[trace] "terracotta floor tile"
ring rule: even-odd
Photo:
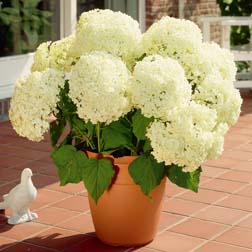
[[[6,247],[10,246],[16,243],[16,240],[8,238],[1,236],[0,235],[0,251],[7,251]],[[1,232],[0,234],[1,235]]]
[[[89,215],[82,214],[68,220],[57,225],[58,226],[62,228],[79,232],[84,233],[90,233],[95,231],[94,228],[92,220],[92,217]]]
[[[238,163],[239,163],[239,160],[236,160],[228,158],[220,157],[219,159],[215,160],[211,160],[204,162],[203,166],[204,165],[211,166],[222,168],[229,168],[229,169]]]
[[[239,134],[245,135],[248,136],[252,136],[252,130],[247,128],[244,128],[239,130]]]
[[[165,231],[165,232],[157,236],[152,243],[149,244],[148,247],[163,251],[180,252],[186,252],[190,251],[197,246],[203,242],[204,241],[198,238],[192,237],[191,237],[167,231]]]
[[[27,160],[15,157],[12,157],[8,156],[6,157],[1,158],[0,162],[0,166],[1,170],[3,168],[11,168],[16,166],[17,165],[23,165],[25,169],[27,162]],[[0,176],[1,178],[1,174]]]
[[[162,212],[159,226],[158,230],[161,231],[166,229],[170,226],[175,224],[180,221],[184,218],[185,218],[184,216],[176,215],[177,214],[172,214],[164,212]]]
[[[199,211],[207,206],[206,204],[195,202],[190,201],[181,199],[169,199],[164,202],[164,208],[163,206],[164,211],[166,211],[172,213],[179,214],[187,216]]]
[[[34,245],[22,242],[21,243],[17,243],[17,244],[4,250],[4,252],[55,252],[55,250]]]
[[[41,159],[49,156],[49,152],[40,151],[36,150],[27,149],[23,148],[20,148],[16,150],[15,155],[16,156],[24,159],[31,160],[39,160]]]
[[[51,190],[53,190],[67,193],[72,194],[78,193],[86,191],[85,187],[84,189],[84,184],[82,182],[77,184],[68,184],[64,186],[60,186],[59,183],[60,182],[58,182],[47,186],[45,187]]]
[[[242,140],[229,140],[225,139],[224,145],[224,149],[226,150],[230,150],[233,149],[238,148],[245,143],[248,143],[249,142],[248,138],[246,142],[245,142]]]
[[[250,142],[249,144],[245,144],[238,147],[237,149],[244,151],[251,152],[252,152],[252,145]],[[250,131],[252,132],[251,128]]]
[[[241,182],[248,183],[252,182],[252,172],[239,171],[235,171],[234,170],[230,171],[220,176],[220,178],[228,180],[237,181]]]
[[[12,226],[7,224],[3,226],[2,224],[0,227],[0,234],[5,237],[17,240],[22,240],[34,234],[42,231],[48,228],[48,226],[38,223],[33,222],[29,222],[27,223],[23,223],[22,225],[18,225]]]
[[[222,192],[213,191],[200,188],[198,193],[196,193],[189,191],[184,194],[177,196],[180,198],[195,201],[205,203],[213,203],[228,195],[226,193]]]
[[[228,160],[228,158],[232,159],[237,160],[247,161],[252,159],[252,153],[250,152],[239,150],[232,150],[228,151],[225,151],[222,155],[223,158],[227,158]]]
[[[20,180],[21,172],[14,169],[4,168],[0,168],[0,180],[10,182],[14,180]]]
[[[130,252],[158,252],[161,250],[149,249],[151,248],[142,247],[144,248],[140,248],[138,249],[134,248],[131,250],[128,251]]]
[[[202,168],[202,171],[201,176],[207,176],[205,177],[215,178],[228,171],[228,169],[213,167],[204,165]]]
[[[236,194],[248,197],[252,197],[252,185],[249,185],[245,187],[237,192],[236,193]]]
[[[238,163],[232,167],[233,170],[246,171],[247,171],[251,172],[252,170],[252,161],[242,161]]]
[[[180,193],[185,192],[185,189],[182,188],[174,184],[167,180],[166,191],[166,196],[171,197],[172,197]]]
[[[236,225],[238,226],[246,228],[248,228],[252,229],[252,214],[245,219]]]
[[[67,220],[77,215],[78,215],[78,213],[60,208],[51,207],[47,207],[40,210],[36,211],[39,217],[36,221],[37,222],[45,224],[54,225]]]
[[[52,164],[47,163],[35,160],[36,161],[31,160],[33,161],[28,161],[26,164],[28,168],[32,169],[33,172],[38,172],[42,173],[42,171],[48,168],[54,167],[54,165]],[[14,168],[18,170],[21,170],[25,167],[22,165],[18,165],[14,167]],[[52,175],[50,174],[45,174],[48,175]]]
[[[218,234],[222,232],[226,229],[227,229],[227,226],[220,224],[215,223],[197,219],[193,218],[191,218],[177,225],[170,229],[170,231],[187,235],[205,239],[209,239]]]
[[[231,225],[236,222],[240,220],[242,218],[247,215],[247,212],[242,211],[240,210],[232,209],[216,206],[210,206],[210,207],[203,210],[196,214],[194,217],[205,220],[221,223],[229,225]]]
[[[244,115],[240,116],[239,121],[239,122],[243,122],[252,123],[252,116],[249,114]]]
[[[78,244],[71,247],[65,251],[63,252],[85,252],[83,251],[92,252],[123,252],[129,249],[130,248],[118,247],[114,247],[107,245],[106,245],[101,242],[95,237],[91,237]]]
[[[58,228],[51,228],[31,238],[24,240],[27,243],[29,243],[49,248],[61,250],[66,249],[75,244],[87,238],[86,237],[86,236],[82,234],[75,232]]]
[[[38,192],[37,197],[33,203],[32,205],[32,209],[37,209],[41,207],[43,207],[49,204],[52,204],[57,201],[62,200],[68,197],[69,197],[69,195],[61,192],[52,191],[45,189],[40,189]]]
[[[9,184],[1,185],[0,188],[0,201],[2,201],[2,195],[6,194],[7,193],[14,187],[18,184],[16,183],[7,183]]]
[[[245,144],[250,142],[251,141],[251,137],[246,135],[240,134],[239,135],[239,131],[235,132],[237,133],[228,134],[230,135],[225,136],[225,141],[230,141],[228,140],[236,141],[238,143]]]
[[[230,244],[231,244],[248,248],[252,248],[252,238],[251,240],[252,234],[252,230],[238,227],[233,227],[233,228],[227,231],[215,240],[217,241]]]
[[[212,180],[201,185],[201,188],[209,189],[211,190],[218,191],[222,192],[231,193],[235,191],[244,186],[244,184],[240,182],[231,181],[222,179],[219,179],[215,178],[217,179]]]
[[[57,203],[53,205],[57,207],[66,209],[80,212],[84,212],[88,210],[89,210],[89,205],[88,198],[83,196],[74,196],[69,198],[68,198]]]
[[[247,211],[251,211],[252,213],[252,203],[250,198],[238,195],[231,195],[226,198],[216,204],[218,205],[230,208],[238,209]]]
[[[38,188],[41,188],[52,184],[59,181],[58,177],[54,176],[43,175],[41,174],[37,174],[35,175],[34,175],[32,180],[33,180],[34,185]]]
[[[56,166],[54,164],[44,163],[45,165],[45,169],[41,169],[40,172],[42,174],[48,175],[50,176],[54,176],[58,177],[58,170]]]
[[[39,161],[48,163],[52,164],[53,162],[52,158],[50,156],[50,152],[48,152],[48,155],[44,157],[39,159]]]
[[[203,246],[194,252],[197,252],[229,252],[251,252],[252,250],[235,246],[230,245],[216,242],[209,242]]]

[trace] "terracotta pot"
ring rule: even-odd
[[[89,196],[90,208],[97,237],[105,243],[114,246],[134,246],[147,244],[153,240],[156,234],[162,209],[163,198],[165,190],[166,178],[163,179],[160,185],[155,188],[151,193],[151,199],[143,194],[139,186],[134,183],[128,172],[128,165],[137,157],[129,156],[130,157],[112,158],[114,166],[116,172],[116,176],[111,186],[100,198],[97,205],[95,203],[93,199]],[[87,153],[91,157],[97,157],[97,154],[91,153]]]

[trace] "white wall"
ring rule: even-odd
[[[28,53],[28,54],[13,56],[4,57],[0,57],[0,99],[8,98],[12,96],[13,91],[14,87],[14,84],[19,77],[28,74],[33,61],[33,53]]]

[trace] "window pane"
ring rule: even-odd
[[[80,16],[82,12],[88,11],[94,9],[103,9],[105,8],[104,1],[105,0],[78,0],[77,3],[77,17],[79,17]]]
[[[138,18],[137,12],[138,8],[138,1],[136,0],[78,0],[77,12],[78,18],[82,12],[87,11],[98,8],[101,9],[110,9],[116,11],[120,11],[127,14],[131,16],[135,19],[137,20]]]
[[[0,2],[0,56],[15,55],[34,51],[41,42],[49,40],[55,40],[59,39],[60,29],[60,7],[59,9],[60,0],[5,0]]]

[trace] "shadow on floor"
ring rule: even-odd
[[[62,237],[62,234],[56,233],[51,233],[53,234],[42,236],[36,236],[18,243],[9,243],[0,246],[0,251],[9,252],[25,251],[34,252],[49,252],[53,251],[76,252],[90,251],[91,252],[117,252],[134,251],[140,248],[138,247],[134,248],[126,247],[114,247],[104,244],[98,240],[94,233],[81,234],[71,235],[73,236]]]

